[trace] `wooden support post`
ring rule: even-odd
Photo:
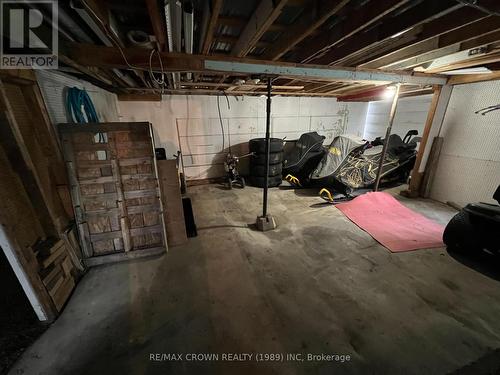
[[[423,174],[419,172],[431,129],[436,111],[442,88],[436,85],[434,88],[434,92],[429,110],[425,124],[414,167],[411,173],[411,177],[407,196],[414,197],[418,197]]]
[[[401,85],[397,83],[396,88],[394,93],[389,119],[389,123],[387,127],[382,151],[378,167],[376,179],[374,187],[374,191],[378,191],[379,186],[381,178],[384,161],[387,150],[392,128],[396,112],[399,95]]]

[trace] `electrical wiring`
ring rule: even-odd
[[[222,147],[222,151],[224,151],[225,145],[225,136],[223,124],[220,107],[220,95],[217,95],[217,103],[219,118],[220,123],[221,127],[223,144]],[[229,111],[230,109],[230,104],[229,99],[227,95],[223,90],[222,93],[225,96],[228,108]],[[228,146],[229,152],[231,155],[231,149],[230,134],[228,134]]]
[[[220,104],[220,95],[217,95],[217,105],[219,118],[222,134],[222,149],[221,151],[223,152],[225,148],[225,136],[223,124],[221,113]]]
[[[152,80],[156,83],[161,86],[165,85],[165,77],[162,60],[160,54],[156,49],[152,49],[149,58],[149,73]],[[161,79],[157,79],[154,74],[152,67],[152,58],[155,53],[155,51],[158,55],[158,59],[160,64],[161,72]]]
[[[116,35],[110,31],[107,25],[103,23],[99,16],[95,13],[93,9],[87,4],[85,0],[81,0],[81,2],[88,12],[92,13],[94,19],[98,21],[106,32],[107,35],[112,41],[119,50],[123,58],[126,65],[131,69],[143,71],[149,71],[149,69],[130,64],[120,44],[116,39]],[[162,65],[162,69],[163,71],[163,67]]]

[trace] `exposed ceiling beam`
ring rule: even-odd
[[[157,42],[159,46],[160,51],[166,50],[166,29],[161,17],[161,13],[156,0],[145,0],[150,19],[153,31]]]
[[[409,2],[411,0],[378,0],[369,2],[357,10],[352,10],[356,17],[348,17],[343,21],[337,24],[327,31],[323,31],[306,43],[302,43],[302,47],[297,50],[294,60],[304,63],[312,60],[317,56],[348,38],[356,33],[373,24],[391,12]]]
[[[283,56],[288,51],[307,37],[315,30],[348,3],[351,0],[324,0],[309,6],[305,14],[301,15],[298,21],[294,24],[280,36],[279,41],[266,51],[262,57],[263,59],[272,60],[277,60]]]
[[[447,47],[457,43],[463,42],[495,31],[500,28],[500,22],[498,17],[491,16],[472,23],[437,36],[431,37],[385,55],[366,63],[360,64],[359,67],[370,68],[379,68],[388,67],[393,64],[403,62],[434,50]]]
[[[490,33],[458,43],[417,56],[398,63],[392,64],[388,68],[398,70],[412,68],[435,60],[441,58],[463,51],[468,51],[468,50],[484,46],[495,42],[500,41],[500,30]],[[431,65],[435,65],[435,62]]]
[[[259,96],[263,94],[263,91],[244,90],[232,91],[234,90],[200,89],[172,89],[168,90],[164,90],[163,93],[167,94],[177,95],[219,95],[223,92],[230,96],[252,95]],[[320,97],[337,97],[331,94],[325,93],[314,93],[291,91],[284,91],[272,90],[273,95],[290,96]],[[156,89],[143,89],[142,92],[148,92],[153,91]],[[134,90],[134,92],[140,91],[142,90]],[[141,95],[140,93],[135,95]]]
[[[176,72],[219,72],[223,74],[245,75],[253,74],[279,76],[302,79],[314,79],[330,81],[394,82],[418,84],[443,84],[447,81],[442,77],[416,73],[402,72],[395,72],[304,64],[299,64],[231,57],[223,57],[169,53],[163,52],[160,56],[165,71]],[[156,71],[160,71],[161,67],[158,59],[153,59],[150,66],[149,50],[140,48],[127,48],[120,50],[116,48],[92,45],[78,44],[73,44],[66,52],[70,58],[81,65],[112,68],[129,68],[129,64],[136,68],[147,70],[151,68]],[[123,57],[127,57],[127,63]]]
[[[500,61],[500,52],[495,53],[471,58],[466,60],[461,61],[447,65],[442,66],[435,68],[427,70],[432,73],[437,73],[456,70],[461,69],[490,64],[491,63],[495,63]]]
[[[378,45],[398,38],[398,33],[402,36],[413,28],[424,23],[432,21],[444,15],[457,10],[464,7],[453,0],[438,1],[432,0],[428,0],[423,3],[383,22],[366,32],[356,34],[348,38],[340,45],[335,46],[323,55],[312,60],[313,63],[324,64],[335,64],[347,59],[353,55],[358,55]],[[469,9],[464,9],[458,14],[451,13],[450,16],[458,22],[467,22],[460,16],[470,17],[472,21],[479,18],[483,15],[478,11],[472,11]]]
[[[162,99],[161,94],[151,93],[143,93],[141,94],[118,94],[117,97],[118,101],[151,101],[160,102]]]
[[[233,45],[238,41],[238,37],[231,36],[227,35],[219,35],[214,38],[217,42],[228,43]],[[254,44],[259,47],[267,47],[271,44],[269,42],[259,41]]]
[[[199,87],[234,87],[239,85],[231,84],[225,84],[210,82],[180,82],[180,86]],[[300,90],[304,89],[304,86],[289,86],[273,85],[273,89],[290,90]],[[266,89],[268,85],[264,84],[252,84],[244,83],[238,87],[255,88],[260,89],[258,88]]]
[[[463,75],[459,75],[451,76],[448,82],[449,85],[455,85],[471,83],[488,81],[493,80],[500,80],[500,71],[496,71],[488,74],[477,74]]]
[[[212,5],[212,9],[206,33],[205,34],[205,39],[203,43],[202,54],[207,54],[209,53],[218,19],[223,4],[223,0],[213,0]]]
[[[220,16],[217,22],[218,22],[219,25],[225,25],[237,28],[243,28],[247,24],[248,20],[244,18],[240,17],[228,16]],[[269,26],[268,31],[275,31],[280,32],[284,31],[288,29],[288,25],[278,24],[274,23]]]
[[[231,51],[231,55],[239,57],[243,57],[247,55],[266,31],[267,31],[270,25],[277,19],[288,0],[261,0],[259,4],[244,28],[240,35],[238,40],[233,47]]]

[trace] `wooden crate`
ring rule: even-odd
[[[86,265],[93,265],[165,252],[167,247],[158,179],[151,128],[150,123],[103,123],[101,124],[63,124],[59,126],[71,187],[71,196],[81,239]]]

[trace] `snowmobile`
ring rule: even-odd
[[[320,191],[320,196],[327,201],[333,201],[334,193],[340,193],[345,197],[349,198],[354,190],[371,188],[375,183],[383,146],[384,140],[378,138],[371,142],[364,140],[359,137],[351,135],[341,135],[335,137],[320,161],[307,178],[302,178],[300,186],[307,186],[324,188]],[[382,168],[381,183],[397,182],[406,183],[415,162],[417,143],[421,138],[412,136],[417,135],[418,131],[412,130],[402,139],[398,135],[394,134],[389,137],[387,151]],[[294,185],[293,176],[286,179]]]
[[[307,185],[307,180],[310,174],[326,153],[326,148],[322,145],[326,136],[321,136],[316,132],[303,133],[298,140],[289,141],[285,141],[282,172],[282,176],[293,185],[302,186],[302,181]]]
[[[500,245],[497,234],[500,232],[500,205],[488,203],[471,203],[466,206],[450,220],[443,233],[443,241],[447,246],[449,250],[461,253],[471,253],[481,251],[485,249],[496,254],[500,254]],[[494,199],[500,204],[500,186],[498,186],[493,196]]]

